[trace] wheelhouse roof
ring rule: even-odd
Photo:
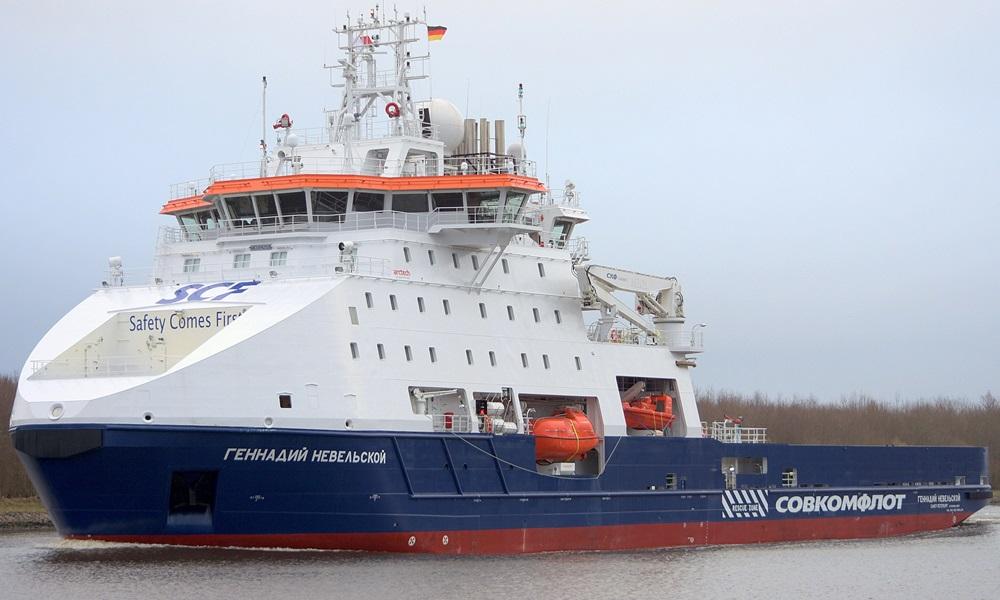
[[[393,192],[406,191],[446,191],[511,188],[533,192],[545,192],[545,186],[534,177],[507,174],[497,174],[446,176],[385,177],[365,175],[325,174],[299,174],[283,176],[220,181],[214,182],[201,194],[172,200],[163,205],[159,214],[175,214],[200,209],[210,208],[213,204],[205,199],[210,196],[245,194],[256,192],[314,188],[358,189]]]

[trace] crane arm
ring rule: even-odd
[[[656,276],[600,265],[582,264],[575,267],[578,281],[583,299],[584,308],[598,308],[615,313],[658,339],[662,333],[643,317],[643,313],[649,313],[658,318],[683,318],[683,298],[677,278]],[[618,290],[635,294],[638,307],[631,307],[614,295]]]

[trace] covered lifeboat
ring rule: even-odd
[[[570,407],[563,407],[555,412],[552,416],[539,418],[534,423],[533,428],[536,450],[536,461],[541,464],[563,462],[575,462],[583,459],[587,453],[596,447],[599,441],[591,422],[581,410]]]
[[[627,428],[642,430],[663,430],[671,425],[675,418],[673,414],[673,399],[668,395],[649,395],[631,401],[623,402],[623,409]]]

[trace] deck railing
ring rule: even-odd
[[[54,360],[31,360],[32,377],[40,379],[49,379],[103,377],[146,376],[164,373],[168,368],[180,360],[180,356],[148,354],[144,355],[114,356],[82,356],[65,358]]]
[[[345,174],[394,177],[403,176],[451,176],[501,174],[536,177],[536,162],[507,155],[484,153],[473,155],[448,157],[438,160],[433,157],[413,157],[403,160],[393,160],[369,158],[329,157],[302,157],[294,156],[284,159],[270,158],[264,172],[269,177],[303,174]],[[260,160],[247,162],[221,164],[211,167],[209,178],[180,182],[171,186],[169,199],[182,198],[202,194],[213,182],[257,178],[262,176]]]
[[[588,340],[605,343],[635,345],[664,345],[674,352],[686,352],[695,353],[704,351],[704,327],[697,327],[672,334],[661,334],[656,337],[637,327],[612,327],[606,340],[599,339],[600,322],[593,322],[588,328]]]
[[[353,212],[344,214],[314,215],[312,221],[305,215],[295,215],[279,217],[245,218],[217,221],[211,229],[193,225],[182,228],[172,227],[161,227],[159,237],[161,243],[176,243],[268,234],[312,231],[321,232],[355,231],[375,229],[399,229],[424,232],[435,226],[473,224],[479,225],[498,224],[529,224],[534,222],[533,216],[491,206],[480,206],[461,209],[439,208],[429,212],[415,213],[396,211]]]
[[[767,428],[759,427],[744,427],[740,424],[735,423],[731,421],[714,421],[710,425],[706,422],[702,422],[703,437],[714,439],[724,443],[767,443]]]

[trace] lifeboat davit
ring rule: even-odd
[[[540,463],[573,462],[582,460],[588,452],[596,447],[599,441],[591,422],[583,412],[571,407],[563,407],[551,416],[537,419],[533,426],[536,449],[536,461]]]
[[[627,427],[632,429],[647,430],[663,430],[671,425],[675,418],[672,411],[673,399],[668,395],[653,395],[622,403]]]

